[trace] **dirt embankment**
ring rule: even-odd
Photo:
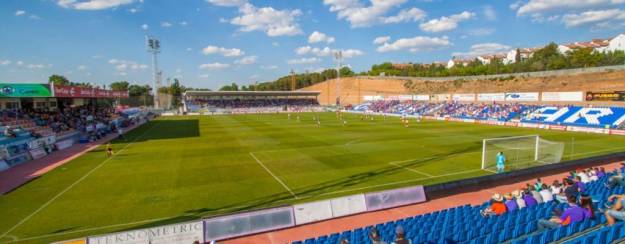
[[[460,79],[449,81],[403,80],[399,78],[385,77],[352,77],[340,79],[340,93],[343,104],[357,104],[363,102],[363,96],[386,96],[416,94],[476,93],[505,92],[532,92],[555,91],[625,91],[625,70],[595,73],[540,77],[519,77],[512,75],[508,77],[479,80],[466,80]],[[334,79],[301,89],[308,91],[320,91],[319,102],[323,104],[335,104],[337,79]],[[602,106],[615,103],[593,103]],[[625,103],[617,103],[624,107]]]

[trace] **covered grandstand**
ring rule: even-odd
[[[268,112],[291,111],[307,110],[318,107],[319,103],[317,99],[320,93],[319,91],[188,91],[184,93],[184,111],[191,113],[226,113],[249,112]]]

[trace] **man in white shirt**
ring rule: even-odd
[[[544,184],[543,183],[541,191],[539,192],[542,198],[543,202],[549,202],[553,200],[553,194],[550,190],[549,187]]]

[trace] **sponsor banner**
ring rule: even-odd
[[[164,244],[170,243],[174,244],[193,243],[197,241],[204,244],[204,225],[203,221],[194,221],[196,222],[191,222],[176,224],[162,226],[144,229],[109,234],[105,235],[89,237],[87,242],[90,244]]]
[[[617,135],[625,135],[625,130],[616,130],[612,129],[614,130],[610,130],[610,134]]]
[[[452,97],[453,100],[456,101],[475,101],[475,94],[453,94]]]
[[[437,118],[433,116],[424,116],[425,119],[431,120],[435,120]]]
[[[54,244],[87,244],[87,239],[75,239],[73,240],[69,240],[57,242],[52,243]]]
[[[0,83],[0,98],[13,97],[52,97],[53,95],[50,85],[46,84],[29,84],[7,83]]]
[[[625,91],[615,91],[613,92],[586,92],[586,101],[625,101]]]
[[[516,122],[505,122],[504,125],[506,126],[517,127],[518,125],[518,123]]]
[[[295,219],[293,215],[293,209],[290,205],[286,207],[276,208],[256,211],[218,217],[205,220],[205,241],[221,240],[239,236],[280,229],[295,226]]]
[[[368,211],[372,211],[384,209],[410,204],[422,202],[426,201],[426,198],[423,186],[415,186],[413,187],[409,187],[385,191],[379,192],[369,193],[365,194],[365,198]]]
[[[433,96],[434,99],[431,100],[440,101],[447,101],[451,100],[451,95],[449,94],[436,94],[434,95]]]
[[[587,127],[569,126],[567,126],[567,131],[582,132],[593,133],[604,134],[608,134],[610,133],[610,129],[595,128]]]
[[[475,119],[462,119],[461,121],[463,122],[470,123],[475,123]]]
[[[539,93],[537,92],[527,92],[525,93],[517,92],[515,93],[506,93],[505,96],[505,101],[539,101]]]
[[[482,94],[477,94],[477,100],[480,101],[505,101],[505,97],[506,97],[505,93],[480,93]]]
[[[0,161],[0,172],[5,170],[9,168],[11,167],[5,162],[7,161],[1,160]]]
[[[21,153],[8,158],[5,158],[5,161],[8,165],[13,166],[23,163],[30,160],[28,153]]]
[[[73,140],[69,139],[61,141],[55,143],[57,150],[62,150],[71,147],[73,144]]]
[[[74,86],[54,86],[54,97],[81,98],[128,98],[128,91],[117,91],[105,90],[97,88],[90,88]]]
[[[402,101],[406,101],[413,100],[413,96],[411,95],[399,95],[398,98],[398,100]]]
[[[584,96],[583,92],[579,91],[577,92],[542,92],[542,95],[541,100],[544,101],[572,101],[570,102],[577,101],[582,101],[584,100]]]
[[[430,99],[430,95],[414,95],[414,100],[419,101],[429,101]]]
[[[392,96],[388,96],[383,99],[387,101],[399,100],[399,96],[393,95]]]
[[[567,126],[557,125],[551,125],[550,124],[549,129],[553,130],[566,131]]]
[[[29,152],[32,158],[34,159],[38,159],[46,156],[47,154],[43,148],[39,147],[40,148],[31,149]]]
[[[379,95],[375,96],[363,96],[363,100],[366,101],[377,101],[384,100],[384,97]]]
[[[331,200],[331,206],[334,218],[343,216],[350,215],[367,211],[366,205],[365,198],[364,194],[355,195],[337,198]]]
[[[49,136],[36,139],[33,140],[28,142],[28,145],[30,149],[33,149],[42,147],[45,145],[50,145],[54,143],[55,141],[55,136],[53,135]]]
[[[295,217],[295,221],[296,225],[299,225],[317,221],[329,219],[333,217],[331,201],[326,200],[324,201],[313,202],[298,204],[293,206],[294,215]]]
[[[518,127],[519,125],[519,127],[528,128],[538,128],[538,124],[532,123],[519,123]]]
[[[444,117],[436,117],[436,120],[440,121],[444,121],[447,119]]]

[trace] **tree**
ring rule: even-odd
[[[69,83],[71,83],[67,78],[61,75],[54,74],[49,77],[49,83],[54,85],[63,86],[72,85]]]
[[[177,107],[181,106],[182,104],[182,94],[185,90],[184,86],[182,86],[177,78],[175,78],[170,88],[170,92],[169,93],[172,97],[172,106]]]
[[[111,89],[111,90],[116,91],[127,91],[129,87],[129,83],[126,81],[116,81],[118,82],[113,82],[109,85]]]

